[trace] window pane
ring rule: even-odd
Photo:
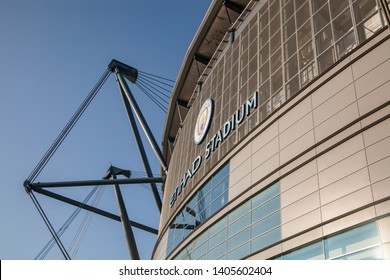
[[[315,38],[316,46],[317,53],[320,54],[325,50],[331,46],[333,42],[332,33],[330,23],[329,25],[317,34]]]
[[[325,258],[324,254],[323,249],[322,241],[315,243],[304,247],[300,249],[293,251],[292,252],[282,256],[282,260],[324,260]]]
[[[348,7],[349,1],[350,0],[330,0],[329,2],[330,6],[330,10],[331,12],[332,18],[334,18],[342,11],[347,7]]]
[[[284,50],[285,58],[286,60],[290,58],[293,54],[295,54],[297,50],[296,41],[296,36],[292,36],[284,45]]]
[[[225,229],[223,230],[211,237],[210,236],[209,243],[209,248],[213,248],[218,245],[222,242],[226,240],[227,236],[227,230]]]
[[[234,235],[238,232],[244,229],[249,226],[251,221],[250,218],[251,218],[250,214],[248,214],[233,223],[228,226],[228,236],[230,237]]]
[[[273,185],[264,190],[252,198],[252,207],[260,206],[262,204],[275,196],[280,194],[280,187],[279,183],[277,183]]]
[[[313,13],[315,12],[323,6],[327,1],[328,0],[313,0],[311,1],[313,12]]]
[[[278,196],[273,199],[268,201],[268,202],[257,208],[252,211],[252,221],[255,222],[256,222],[271,214],[280,209],[280,197]]]
[[[360,44],[369,38],[377,31],[383,27],[380,17],[379,13],[377,13],[366,19],[361,23],[357,26],[357,30]]]
[[[282,70],[280,67],[279,70],[275,72],[271,78],[271,90],[272,92],[276,92],[281,88],[283,84],[283,79]]]
[[[377,232],[376,223],[371,223],[366,225],[356,228],[340,234],[329,238],[325,240],[325,250],[328,258],[333,258],[363,249],[378,244],[379,240]]]
[[[310,17],[310,11],[308,3],[305,3],[297,12],[296,16],[297,26],[300,26],[307,21]]]
[[[234,210],[228,215],[228,219],[229,223],[230,224],[249,212],[251,208],[251,201],[249,200]]]
[[[230,238],[227,242],[227,250],[229,251],[233,249],[238,247],[246,242],[250,239],[250,232],[249,228],[246,229],[240,232],[236,235]]]
[[[260,221],[253,225],[252,226],[252,237],[255,237],[264,233],[278,226],[280,226],[280,211],[277,212]]]
[[[250,252],[250,250],[249,243],[247,243],[242,246],[232,251],[227,254],[226,259],[231,260],[235,260],[240,259],[245,256],[249,254]]]
[[[226,253],[226,244],[224,243],[220,244],[220,245],[213,249],[208,252],[208,256],[207,258],[211,260],[215,260],[219,258],[222,255]]]
[[[289,98],[295,95],[299,90],[300,89],[299,84],[299,79],[297,75],[296,77],[291,80],[287,85],[286,83],[286,90],[287,98]]]
[[[349,33],[336,43],[337,57],[339,59],[345,55],[353,49],[356,45],[355,35],[353,31],[352,31]]]
[[[293,14],[294,16],[294,2],[292,1],[290,1],[283,7],[282,12],[283,22],[286,22]]]
[[[295,54],[285,65],[285,76],[287,81],[289,80],[296,75],[298,71],[298,66],[297,57]]]
[[[372,14],[376,13],[377,9],[376,1],[374,0],[362,0],[360,1],[356,1],[353,3],[353,7],[356,23],[359,23],[365,19],[372,16]]]
[[[334,37],[336,41],[344,35],[351,31],[352,29],[352,20],[350,11],[348,9],[339,16],[332,22],[333,26],[334,33]]]
[[[328,24],[330,21],[329,8],[327,3],[326,5],[321,8],[313,17],[314,29],[315,33],[316,33],[321,30],[324,26]]]
[[[227,219],[228,218],[224,217],[214,224],[213,225],[209,230],[209,235],[212,236],[219,232],[223,229],[226,228],[227,224]]]
[[[260,236],[252,241],[251,244],[251,251],[254,252],[260,250],[265,247],[274,243],[280,240],[281,238],[281,232],[280,227],[277,228],[265,234]]]
[[[318,62],[319,72],[321,73],[323,72],[330,67],[334,63],[334,59],[333,48],[330,48],[325,52],[318,58]]]
[[[311,25],[310,21],[308,21],[301,27],[300,27],[297,33],[298,47],[299,48],[300,48],[305,44],[312,38]]]
[[[382,251],[380,246],[376,246],[376,247],[371,248],[357,252],[347,255],[343,256],[339,258],[336,258],[336,260],[382,260],[383,258]]]
[[[298,51],[299,57],[298,55],[299,61],[299,68],[301,69],[307,67],[314,59],[314,54],[313,50],[312,41],[309,41],[307,44]]]

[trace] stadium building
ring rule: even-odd
[[[168,164],[158,239],[153,254],[154,259],[390,259],[390,56],[389,1],[383,0],[217,0],[212,2],[186,54],[171,98],[163,135],[163,154]]]

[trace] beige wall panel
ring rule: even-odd
[[[284,208],[282,208],[281,213],[281,224],[284,224],[316,209],[320,207],[320,203],[319,194],[318,192],[315,192],[295,202]]]
[[[359,117],[359,115],[357,103],[353,103],[338,113],[319,125],[315,128],[315,133],[316,141],[320,141],[321,140],[343,127]]]
[[[378,220],[378,225],[379,233],[381,240],[382,243],[386,243],[390,242],[390,217],[388,217]]]
[[[315,144],[314,137],[314,130],[311,130],[305,134],[286,147],[282,150],[281,149],[280,156],[281,164],[285,163],[299,154]]]
[[[243,177],[240,181],[237,182],[229,188],[229,202],[244,191],[251,187],[251,175],[249,172],[247,175]]]
[[[241,165],[237,167],[232,171],[230,172],[229,179],[229,186],[233,186],[234,185],[239,181],[250,173],[252,168],[251,160],[250,158],[245,161],[241,163]]]
[[[372,202],[373,200],[371,190],[369,186],[362,189],[341,198],[326,205],[322,206],[321,211],[322,209],[322,217],[324,221],[328,220],[335,217],[364,205]]]
[[[365,209],[343,218],[330,223],[323,226],[323,232],[324,236],[329,235],[360,223],[371,219],[375,217],[375,210],[374,206],[369,208]]]
[[[311,227],[321,223],[321,214],[320,209],[317,209],[313,211],[302,216],[283,225],[282,226],[282,239],[300,232]]]
[[[267,175],[279,167],[279,154],[277,154],[256,168],[252,170],[252,182],[254,183],[261,179],[266,175]]]
[[[384,121],[367,130],[363,132],[364,141],[366,146],[369,146],[385,138],[390,136],[390,119],[388,119]]]
[[[353,82],[353,77],[351,67],[348,67],[330,81],[317,90],[312,94],[312,100],[313,108],[317,107],[324,102],[343,89]],[[314,86],[313,84],[312,89]]]
[[[369,170],[370,174],[371,182],[374,183],[389,177],[390,175],[390,157],[385,158],[369,166]]]
[[[315,157],[316,154],[315,149],[312,149],[293,161],[288,164],[281,169],[280,172],[281,175],[285,174],[296,168],[302,168],[300,167],[302,164],[306,165],[306,163],[308,160],[312,161],[312,158]]]
[[[260,149],[259,149],[254,153],[253,154],[251,159],[252,169],[253,169],[257,167],[265,162],[278,153],[279,149],[278,137],[276,137],[273,139],[265,145]]]
[[[372,184],[372,188],[374,199],[374,200],[378,200],[390,196],[390,177],[376,183]]]
[[[374,122],[388,116],[390,113],[390,106],[385,106],[385,107],[378,111],[365,118],[361,120],[361,123],[363,127],[373,123]],[[382,121],[385,122],[388,120],[388,119],[384,120]],[[377,125],[379,125],[378,123]]]
[[[286,114],[279,119],[279,128],[280,132],[282,132],[292,125],[297,122],[306,115],[311,112],[312,108],[311,103],[311,98],[309,97],[307,98],[306,98],[292,109]]]
[[[324,102],[319,106],[313,110],[314,124],[316,126],[323,122],[343,109],[349,105],[353,102],[356,101],[356,97],[353,84],[351,84],[345,88]]]
[[[359,78],[379,65],[385,60],[390,59],[390,54],[389,50],[390,46],[390,41],[387,41],[377,47],[370,53],[362,57],[358,60],[352,65],[352,69],[355,79]],[[370,41],[362,48],[361,52],[359,49],[356,53],[352,54],[351,58],[358,56],[363,51],[367,48],[371,47]]]
[[[375,208],[377,216],[378,216],[390,213],[390,200],[388,200],[384,202],[377,205],[375,205]]]
[[[248,144],[230,160],[230,172],[234,171],[237,168],[241,166],[243,162],[247,161],[251,156],[252,154],[251,150],[252,150],[251,144]]]
[[[324,170],[341,161],[361,150],[364,149],[364,145],[363,138],[361,134],[360,134],[338,146],[324,154],[317,159],[319,172],[320,171]]]
[[[316,152],[319,153],[325,150],[335,144],[343,140],[347,137],[359,130],[361,129],[361,124],[359,123],[357,123],[351,126],[329,139],[327,141],[316,147]]]
[[[318,178],[316,174],[308,179],[293,187],[287,190],[284,189],[284,184],[281,184],[281,208],[283,208],[295,202],[300,200],[319,189],[318,184]]]
[[[313,129],[313,117],[311,113],[309,113],[297,122],[290,126],[290,127],[280,134],[280,149],[282,149],[289,145],[301,137],[309,131]]]
[[[381,105],[390,100],[390,93],[389,95],[390,87],[390,82],[388,82],[372,91],[358,100],[359,111],[361,116],[376,108]]]
[[[389,156],[390,156],[390,137],[388,137],[366,148],[366,151],[368,164],[371,164],[376,162]],[[390,166],[389,168],[389,173],[390,171]]]
[[[326,186],[359,170],[366,166],[366,158],[364,150],[358,152],[343,160],[335,164],[319,173],[319,177],[320,189]]]
[[[325,205],[346,195],[352,193],[369,185],[370,183],[368,169],[364,168],[335,182],[320,190],[321,205]]]
[[[317,165],[316,160],[313,160],[301,168],[291,174],[290,174],[284,178],[281,179],[281,185],[283,189],[283,190],[287,190],[293,187],[313,176],[317,174]]]
[[[282,243],[283,252],[285,252],[292,249],[311,242],[312,241],[322,238],[323,235],[321,227],[315,229],[303,234],[291,239],[286,241]]]
[[[389,74],[390,72],[390,60],[387,60],[360,78],[355,82],[357,97],[360,98],[372,91],[380,85],[384,84],[385,83],[390,80]]]
[[[252,142],[252,153],[254,153],[268,143],[273,139],[278,136],[278,122],[275,122],[269,127],[255,138]]]
[[[383,251],[384,259],[389,260],[390,258],[390,243],[385,243],[387,244],[383,244],[382,247]]]

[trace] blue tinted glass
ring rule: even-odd
[[[375,245],[379,243],[378,233],[377,232],[376,223],[370,223],[337,235],[329,238],[325,240],[325,250],[327,258],[334,258],[369,247]]]
[[[291,252],[282,256],[283,261],[284,260],[321,260],[325,259],[323,248],[323,244],[322,241],[320,241]]]
[[[228,236],[230,237],[234,235],[238,232],[246,228],[250,225],[250,215],[249,213],[247,214],[228,226]]]
[[[207,251],[207,241],[205,242],[196,248],[194,249],[190,255],[191,257],[189,258],[194,259],[200,259],[202,255],[203,256]]]
[[[231,212],[228,216],[229,223],[235,222],[234,221],[250,211],[251,207],[251,201],[249,200]]]
[[[227,220],[226,215],[225,217],[221,219],[213,225],[210,227],[209,232],[209,236],[212,236],[221,231],[221,230],[226,228],[227,224]]]
[[[377,246],[370,248],[353,253],[346,255],[345,255],[341,257],[335,259],[337,260],[381,260],[383,259],[382,250],[380,246]]]
[[[250,232],[249,228],[247,228],[229,239],[228,238],[227,245],[227,250],[231,250],[247,242],[250,238]]]
[[[229,164],[227,164],[214,175],[212,179],[212,184],[215,185],[219,183],[223,178],[227,177],[227,176],[229,173]]]
[[[280,197],[278,196],[273,199],[268,201],[268,202],[257,208],[253,210],[252,214],[252,218],[253,222],[257,221],[266,217],[272,213],[279,210],[280,208]]]
[[[253,225],[252,226],[252,237],[255,237],[276,227],[280,226],[280,211],[277,212],[260,221]]]
[[[254,252],[262,249],[269,245],[270,245],[280,240],[281,238],[281,234],[280,227],[277,228],[265,234],[258,237],[251,242],[251,251]]]
[[[249,254],[250,252],[250,248],[249,243],[247,243],[242,246],[230,252],[226,255],[226,259],[231,260],[235,260],[240,259]]]
[[[261,205],[262,204],[271,198],[279,194],[280,194],[280,186],[279,182],[277,183],[276,183],[264,190],[260,193],[256,195],[256,196],[252,198],[252,207],[254,208]]]
[[[228,192],[226,192],[224,193],[212,202],[210,210],[210,215],[214,214],[215,213],[220,209],[227,203],[228,197]]]
[[[226,191],[227,191],[228,187],[228,179],[226,176],[226,178],[213,188],[211,192],[211,200],[213,201],[220,196]]]
[[[209,248],[212,248],[218,245],[225,240],[226,240],[227,236],[227,230],[225,229],[216,234],[212,237],[210,237],[209,242]]]
[[[226,244],[225,242],[221,244],[214,248],[208,252],[208,256],[207,259],[209,259],[213,260],[217,259],[222,256],[222,255],[226,253]]]

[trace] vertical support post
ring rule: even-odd
[[[144,167],[148,177],[152,178],[153,174],[146,154],[143,143],[140,136],[135,119],[128,100],[127,99],[125,94],[119,83],[118,83],[120,91],[121,91],[121,95],[128,117],[134,136]],[[162,207],[162,203],[157,187],[155,183],[150,183],[152,191],[158,210],[161,212]]]
[[[115,67],[115,72],[117,80],[124,92],[131,107],[134,111],[135,115],[140,123],[141,126],[153,150],[159,161],[162,168],[165,173],[167,172],[167,166],[162,154],[161,150],[160,150],[158,145],[149,127],[146,122],[142,113],[138,106],[126,82],[117,67]]]
[[[126,241],[130,256],[133,260],[140,260],[140,259],[135,239],[132,229],[128,221],[129,221],[128,215],[125,206],[122,194],[120,190],[119,184],[115,184],[114,187],[115,192],[118,205],[121,219],[121,221]],[[115,174],[113,174],[112,177],[113,179],[117,179]]]

